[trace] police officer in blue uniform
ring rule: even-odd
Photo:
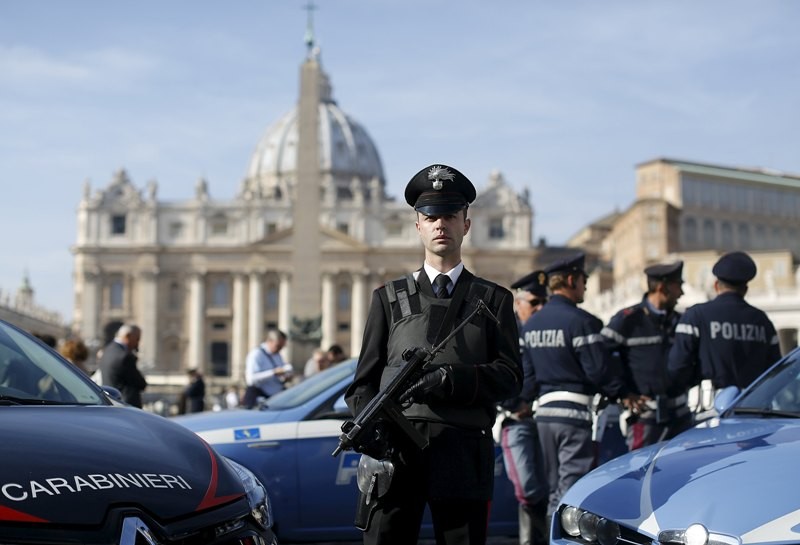
[[[547,540],[547,527],[545,519],[548,491],[536,424],[533,418],[532,405],[536,397],[535,378],[533,369],[524,369],[523,387],[520,395],[504,402],[501,406],[504,410],[505,417],[502,423],[501,442],[507,476],[514,486],[515,495],[519,503],[519,545],[544,544]],[[542,270],[537,270],[514,282],[510,287],[514,290],[514,302],[518,325],[521,330],[530,317],[541,309],[547,301],[547,274]],[[523,343],[520,337],[520,349]]]
[[[692,426],[692,417],[685,388],[674,386],[667,378],[667,359],[674,340],[676,326],[681,315],[674,308],[683,294],[682,283],[683,260],[672,263],[653,264],[644,270],[647,280],[648,290],[640,303],[624,309],[613,316],[602,332],[611,351],[620,361],[630,391],[646,397],[646,402],[641,413],[623,412],[624,428],[628,450],[634,450],[672,437]]]
[[[583,300],[588,276],[584,270],[585,254],[580,254],[554,263],[545,269],[551,294],[548,303],[523,326],[523,366],[533,369],[539,393],[535,418],[541,444],[549,491],[548,516],[556,510],[562,496],[572,484],[591,469],[594,462],[592,401],[595,394],[600,393],[612,399],[627,395],[625,384],[604,343],[601,320],[578,307]]]
[[[724,254],[713,267],[712,272],[716,278],[714,286],[717,295],[713,300],[693,306],[686,311],[677,326],[675,342],[669,356],[668,369],[671,379],[683,386],[699,384],[702,379],[709,379],[714,389],[735,386],[741,389],[747,386],[781,357],[777,333],[772,323],[764,312],[748,304],[744,298],[747,292],[748,282],[754,278],[757,272],[756,264],[746,252],[737,251]]]
[[[429,443],[423,450],[407,444],[399,434],[389,434],[389,454],[395,469],[386,493],[381,496],[364,529],[364,544],[416,544],[425,507],[430,508],[437,544],[484,544],[494,477],[494,440],[491,432],[499,403],[519,394],[522,382],[518,331],[513,311],[513,297],[509,290],[470,273],[461,262],[461,244],[471,225],[466,210],[477,194],[471,181],[455,168],[439,164],[422,169],[409,181],[404,195],[417,214],[416,226],[424,247],[424,264],[419,270],[392,281],[374,291],[354,380],[344,396],[356,416],[405,362],[401,356],[407,348],[434,346],[470,313],[478,299],[483,300],[499,321],[499,325],[485,315],[476,315],[433,360],[433,368],[400,398],[413,402],[403,413]]]

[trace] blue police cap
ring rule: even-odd
[[[581,272],[585,274],[585,254],[582,252],[573,256],[559,260],[549,265],[544,272],[549,275],[557,273],[561,274],[573,272]]]
[[[511,288],[516,290],[527,291],[539,297],[547,297],[547,274],[542,270],[537,270],[525,276],[511,284]]]
[[[451,214],[468,207],[476,198],[476,192],[475,188],[469,179],[455,168],[441,164],[436,164],[424,168],[412,177],[405,189],[405,196],[407,203],[417,211],[427,215]]]
[[[730,284],[737,285],[741,285],[745,284],[755,277],[757,270],[756,264],[749,255],[744,252],[738,251],[723,254],[712,268],[712,273],[719,279]]]
[[[645,268],[644,272],[650,280],[669,282],[681,282],[682,280],[683,261],[678,261],[674,263],[663,263],[651,265]]]

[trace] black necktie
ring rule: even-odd
[[[434,284],[437,288],[437,298],[448,298],[449,294],[447,288],[450,282],[450,278],[444,274],[439,274],[434,280]]]

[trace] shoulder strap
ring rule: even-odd
[[[420,307],[417,294],[417,287],[412,274],[408,274],[400,278],[391,281],[386,284],[386,291],[388,301],[392,310],[392,321],[395,322],[412,314],[416,308],[417,313]]]

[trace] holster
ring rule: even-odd
[[[358,499],[354,523],[357,528],[363,531],[368,529],[375,511],[379,505],[379,501],[389,490],[394,472],[394,463],[389,459],[378,460],[369,456],[362,454],[357,471],[357,482],[360,493]]]

